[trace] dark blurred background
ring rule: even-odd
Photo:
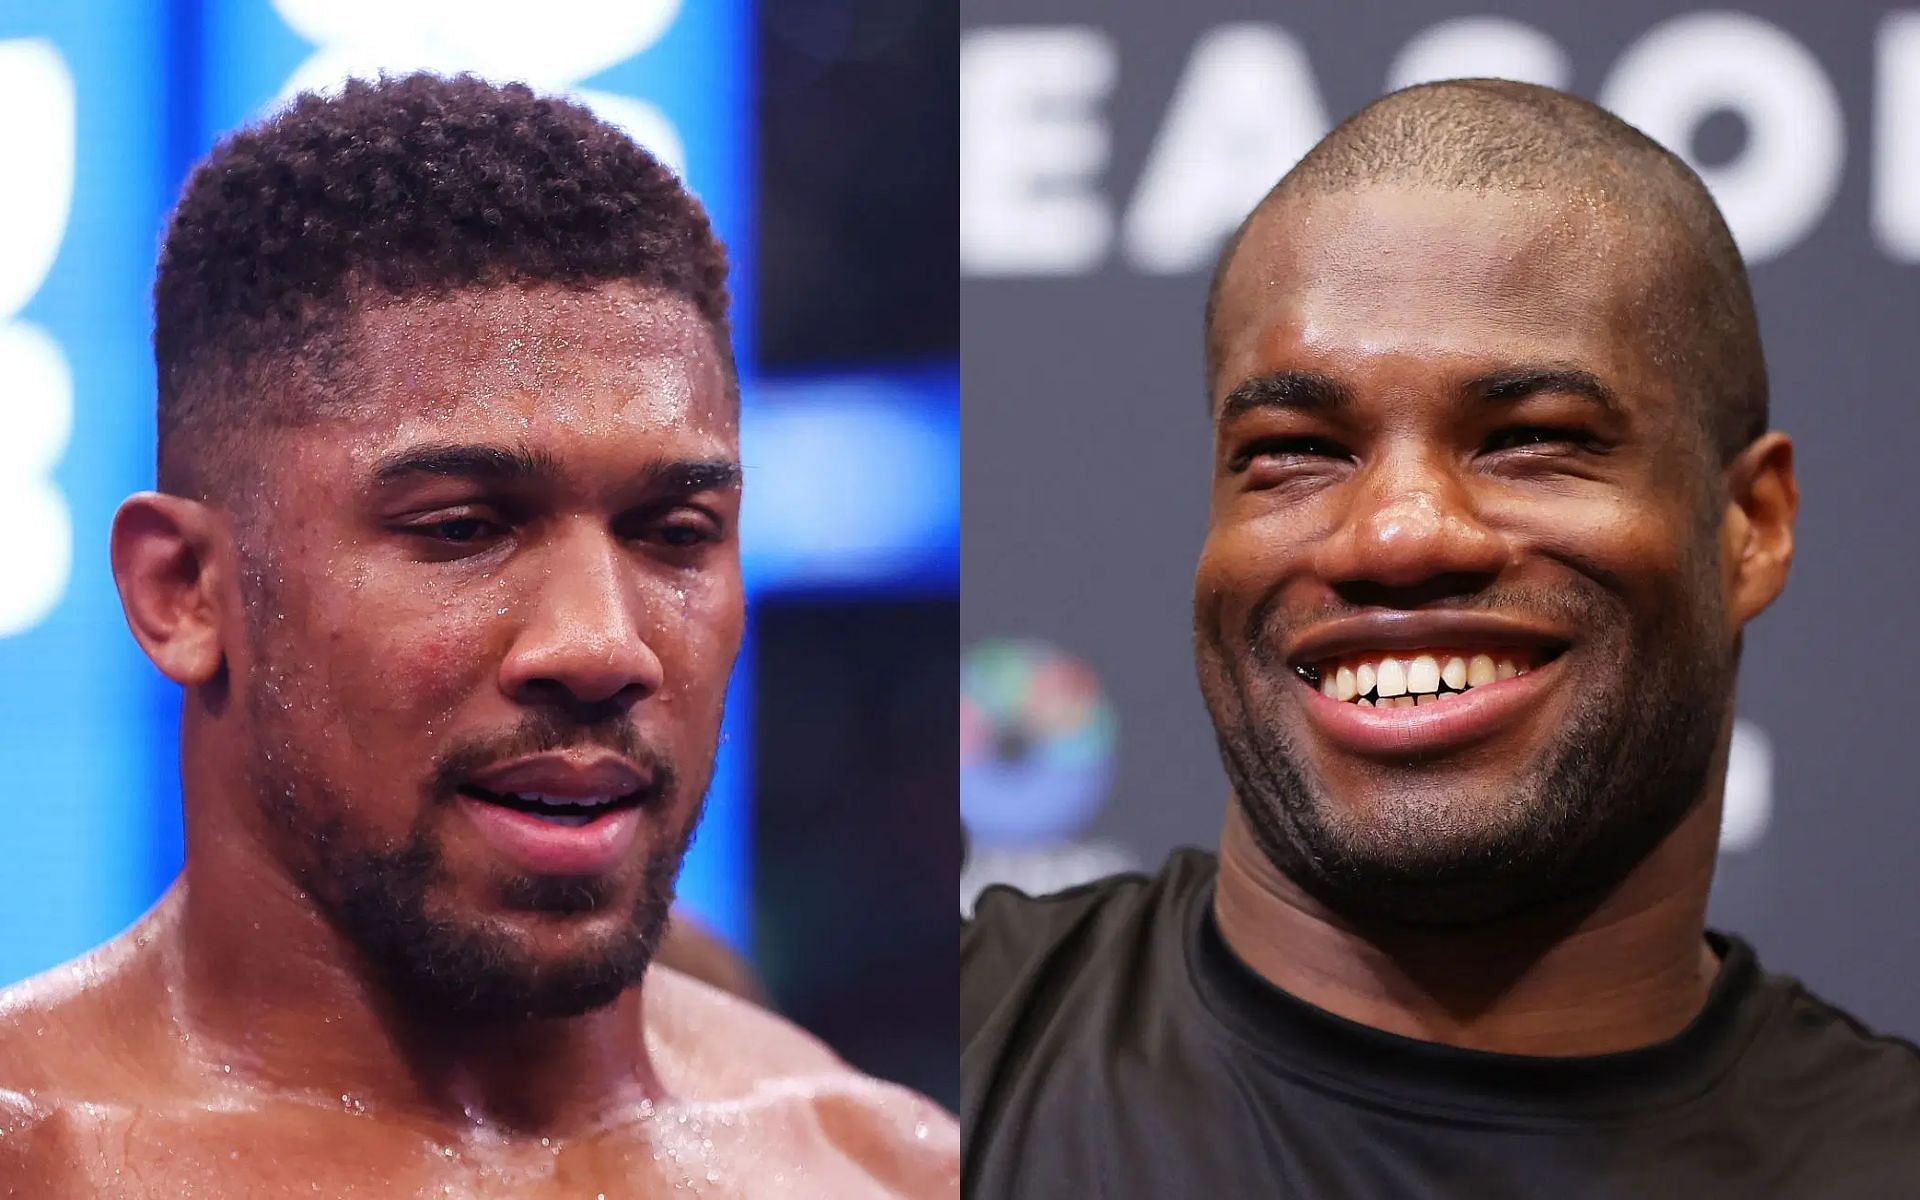
[[[889,594],[832,587],[785,591],[763,600],[758,611],[754,806],[755,948],[758,965],[778,1007],[814,1030],[858,1066],[958,1105],[953,887],[959,870],[955,663],[958,652],[957,567],[931,566],[924,578]],[[782,0],[761,5],[759,20],[759,357],[763,371],[802,375],[837,372],[850,364],[891,364],[917,374],[951,370],[958,351],[958,269],[954,246],[958,210],[957,15],[950,0]],[[886,463],[849,463],[851,471],[895,469]],[[957,408],[951,468],[957,485]]]
[[[939,0],[780,0],[761,5],[759,36],[761,362],[779,370],[829,368],[857,361],[951,362],[957,354],[959,330],[958,265],[953,245],[958,221],[958,69],[956,8]]]

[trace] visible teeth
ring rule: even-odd
[[[1407,690],[1405,667],[1399,659],[1385,658],[1379,663],[1377,678],[1377,694],[1382,697],[1396,697],[1404,694]]]
[[[1359,706],[1371,708],[1375,706],[1374,701],[1370,699],[1363,698],[1356,701]]]
[[[1485,653],[1471,655],[1423,653],[1411,658],[1386,657],[1325,667],[1319,689],[1328,696],[1341,701],[1366,704],[1370,707],[1410,707],[1436,698],[1450,698],[1473,687],[1513,678],[1528,672],[1524,660],[1496,657]],[[1394,703],[1406,697],[1406,704]]]
[[[1439,695],[1428,693],[1421,693],[1414,697],[1416,705],[1420,706],[1424,706],[1438,701]]]
[[[578,807],[593,807],[609,803],[616,798],[610,795],[600,795],[585,797],[573,797],[539,793],[518,793],[515,797],[524,801]]]

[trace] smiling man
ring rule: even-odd
[[[111,560],[131,629],[150,659],[185,691],[181,744],[187,854],[181,879],[135,928],[79,961],[0,996],[0,1192],[29,1197],[348,1196],[943,1196],[956,1187],[954,1125],[922,1098],[856,1074],[790,1024],[653,962],[714,761],[727,680],[743,633],[737,388],[729,344],[725,258],[699,206],[667,169],[583,109],[517,88],[418,75],[306,98],[222,144],[190,179],[167,233],[156,288],[160,490],[128,499],[114,524]]]
[[[1694,173],[1636,131],[1584,101],[1524,84],[1466,81],[1411,89],[1375,102],[1320,142],[1245,222],[1216,271],[1205,327],[1213,431],[1211,519],[1194,586],[1197,671],[1233,790],[1219,853],[1178,852],[1157,875],[1117,878],[1041,899],[990,889],[963,934],[962,1034],[966,1191],[977,1196],[1869,1197],[1920,1191],[1920,1057],[1759,967],[1749,946],[1706,928],[1742,632],[1786,583],[1797,499],[1789,440],[1768,430],[1766,377],[1744,268],[1723,221]]]

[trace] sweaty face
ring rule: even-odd
[[[1720,548],[1718,478],[1696,410],[1662,369],[1646,289],[1654,270],[1615,217],[1545,198],[1381,189],[1283,201],[1254,222],[1224,281],[1216,320],[1215,435],[1210,529],[1196,578],[1196,645],[1200,678],[1239,803],[1262,850],[1289,877],[1339,911],[1427,924],[1482,920],[1607,884],[1649,852],[1701,796],[1729,719],[1738,630],[1728,616]]]
[[[482,1016],[566,1015],[606,1004],[641,976],[660,931],[710,773],[744,612],[736,535],[739,489],[736,411],[713,333],[688,302],[663,293],[616,284],[592,290],[498,288],[380,306],[357,317],[324,419],[270,435],[275,456],[239,523],[247,631],[229,666],[252,753],[252,778],[278,858],[401,995],[443,1011]]]

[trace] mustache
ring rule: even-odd
[[[634,764],[652,780],[651,794],[670,795],[677,785],[677,772],[661,751],[647,742],[622,714],[599,720],[581,721],[548,710],[529,713],[513,729],[497,735],[478,735],[460,739],[437,757],[428,786],[435,799],[451,800],[465,780],[484,768],[500,762],[539,754],[594,749],[607,750]]]

